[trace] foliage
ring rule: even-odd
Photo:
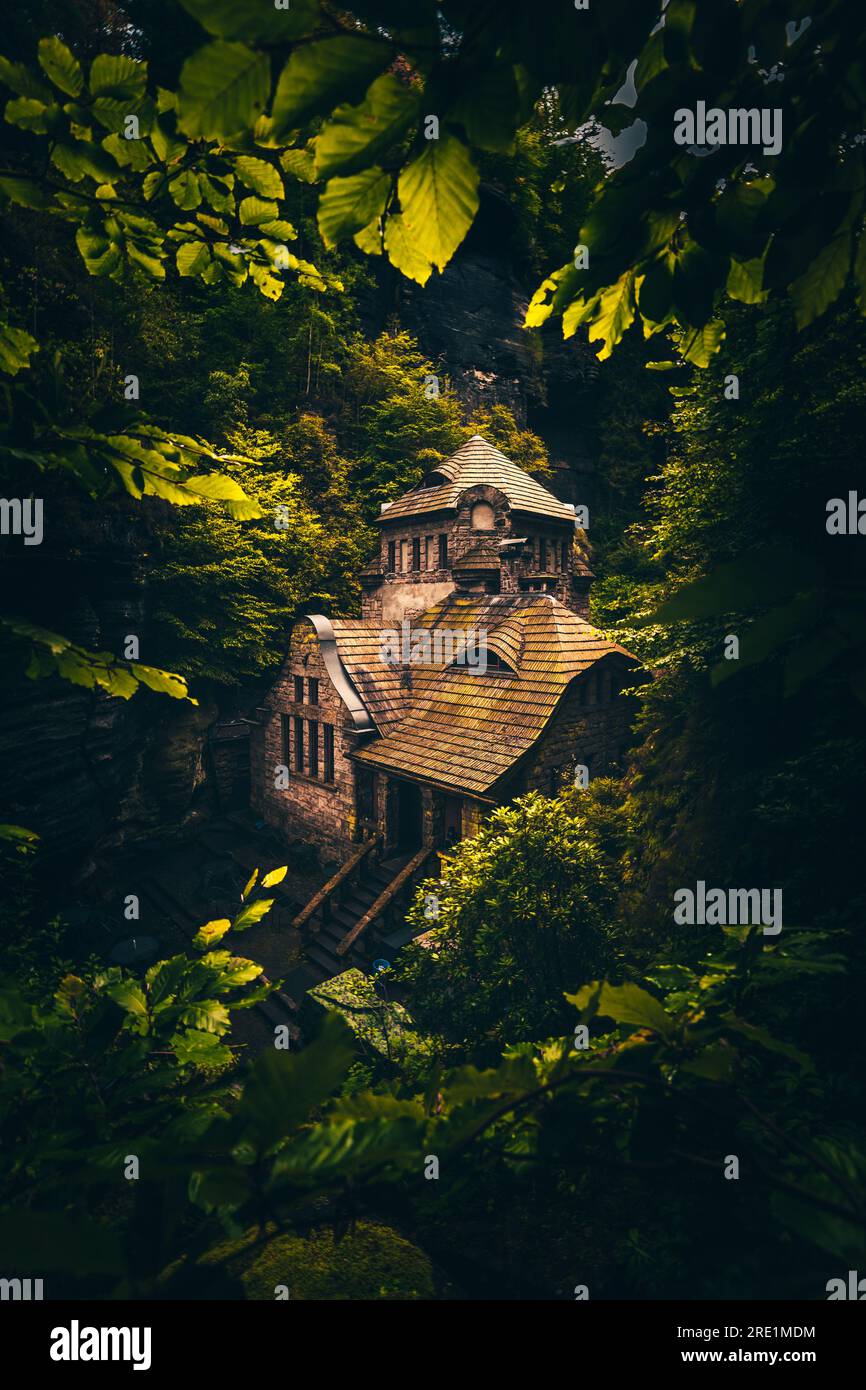
[[[507,807],[496,809],[478,835],[461,843],[448,858],[442,881],[430,880],[423,885],[407,920],[431,933],[429,941],[409,948],[399,962],[399,974],[410,990],[413,1009],[430,1029],[445,1029],[449,1038],[476,1044],[485,1040],[522,1041],[554,1031],[563,1021],[562,995],[612,961],[614,936],[610,919],[614,895],[607,863],[581,815],[568,810],[564,804],[531,793]]]
[[[804,0],[789,5],[673,0],[658,23],[656,0],[606,5],[602,14],[557,0],[541,26],[525,7],[502,6],[478,18],[461,0],[443,6],[444,30],[433,5],[423,5],[408,26],[387,4],[358,5],[337,17],[314,1],[262,18],[255,5],[207,8],[192,0],[185,6],[212,35],[182,64],[177,91],[148,84],[147,64],[123,54],[97,56],[87,72],[57,36],[40,40],[39,71],[4,59],[1,77],[13,93],[5,119],[22,134],[1,188],[15,203],[70,220],[90,273],[120,277],[127,265],[162,280],[170,253],[180,275],[239,285],[249,278],[266,297],[280,297],[286,269],[317,289],[328,283],[316,267],[287,250],[297,231],[285,214],[285,176],[321,185],[317,221],[326,247],[351,238],[366,254],[385,255],[399,271],[423,284],[452,258],[478,212],[479,171],[471,149],[494,156],[514,150],[518,132],[546,92],[564,135],[593,119],[616,130],[624,124],[622,107],[646,127],[646,141],[629,162],[601,182],[575,240],[589,250],[591,265],[568,263],[544,280],[530,308],[528,324],[562,313],[566,336],[583,322],[605,358],[637,318],[648,336],[676,323],[682,358],[704,367],[725,336],[718,310],[726,291],[747,302],[791,291],[801,328],[833,304],[851,273],[861,279],[863,151],[855,139],[861,93],[861,29],[854,0],[825,0],[814,15]],[[778,102],[784,134],[781,146],[718,144],[706,159],[672,144],[675,114],[699,100],[722,109],[757,109]],[[630,110],[620,93],[633,63],[636,98]]]

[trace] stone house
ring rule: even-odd
[[[397,866],[421,851],[445,848],[476,832],[491,809],[533,788],[550,793],[583,766],[591,777],[616,769],[628,737],[632,702],[619,692],[635,682],[636,659],[586,621],[591,578],[584,535],[576,528],[575,506],[563,503],[477,434],[406,494],[381,508],[379,553],[362,573],[362,615],[356,620],[306,616],[296,624],[284,665],[260,712],[251,743],[251,804],[263,820],[287,836],[312,841],[341,864],[358,856],[359,845],[378,843],[380,858]]]

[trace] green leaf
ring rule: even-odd
[[[324,1021],[320,1034],[297,1055],[270,1048],[256,1059],[237,1111],[238,1124],[249,1134],[260,1152],[267,1150],[305,1121],[313,1108],[330,1097],[345,1077],[354,1056],[354,1043],[349,1027],[335,1014],[329,1012]]]
[[[170,194],[177,206],[183,210],[192,210],[201,204],[202,198],[198,179],[194,171],[190,169],[185,169],[172,179],[168,186]]]
[[[433,270],[431,262],[418,252],[407,229],[404,217],[400,214],[395,214],[388,217],[385,224],[384,245],[388,258],[392,265],[404,275],[422,286],[426,284]],[[356,239],[362,250],[366,249],[356,235]],[[376,252],[380,249],[377,245]]]
[[[145,1033],[149,1018],[148,1006],[146,997],[140,986],[132,979],[123,979],[113,982],[106,986],[105,993],[126,1012],[138,1021],[139,1031]]]
[[[247,496],[239,484],[232,479],[220,474],[214,473],[188,479],[184,485],[193,498],[224,502],[229,515],[238,520],[258,519],[263,515],[262,509],[257,502]]]
[[[769,295],[762,287],[764,261],[762,257],[744,262],[732,261],[726,284],[726,291],[729,297],[740,302],[751,304],[764,302]]]
[[[269,888],[275,886],[280,883],[285,879],[287,872],[287,866],[281,866],[270,871],[262,880],[261,888]]]
[[[52,205],[53,200],[50,194],[41,188],[39,184],[30,179],[7,176],[2,176],[0,180],[0,189],[9,198],[18,205],[38,210],[44,210]]]
[[[514,149],[515,131],[520,115],[520,97],[513,67],[509,64],[498,63],[477,73],[470,72],[466,90],[449,111],[448,119],[460,122],[464,127],[470,143],[475,147],[494,152],[512,153]]]
[[[8,102],[5,109],[5,118],[9,123],[34,133],[46,134],[60,113],[60,109],[56,104],[48,105],[36,99],[22,97]]]
[[[602,291],[590,323],[588,334],[590,341],[603,340],[602,346],[596,355],[600,361],[607,359],[634,319],[634,289],[635,271],[627,270],[615,284]]]
[[[246,905],[237,916],[232,924],[233,929],[237,931],[245,930],[262,920],[270,910],[275,900],[271,899],[260,899]]]
[[[398,193],[406,231],[411,238],[415,251],[442,271],[467,234],[478,208],[478,172],[465,145],[454,136],[446,135],[438,140],[431,140],[423,153],[401,171],[398,183]],[[370,221],[368,216],[360,226]]]
[[[23,330],[0,322],[0,370],[10,375],[16,375],[19,370],[30,367],[30,356],[39,350],[39,344],[30,334]]]
[[[393,55],[390,45],[346,35],[302,45],[292,53],[278,80],[272,110],[273,131],[277,136],[299,125],[314,113],[330,109],[336,99],[350,100],[364,92],[373,77],[385,67]]]
[[[290,148],[283,151],[280,157],[280,162],[285,170],[300,181],[311,184],[316,182],[316,174],[313,148]]]
[[[193,945],[202,948],[210,947],[220,940],[231,928],[231,921],[227,919],[215,919],[203,925],[197,932],[193,939]]]
[[[0,55],[0,81],[8,87],[18,95],[34,98],[45,103],[51,102],[53,95],[51,89],[41,82],[24,64],[11,62],[6,56]]]
[[[57,167],[73,182],[78,182],[86,175],[99,184],[110,182],[119,175],[119,165],[99,144],[84,140],[75,142],[58,142],[52,149],[51,158]]]
[[[315,145],[315,172],[321,176],[355,172],[375,161],[381,153],[387,150],[415,119],[420,108],[420,95],[417,89],[387,73],[380,76],[372,83],[363,102],[358,106],[340,105],[321,129]]]
[[[851,262],[851,237],[849,229],[845,229],[817,254],[807,270],[793,282],[790,288],[798,328],[802,329],[822,314],[838,297],[844,287]]]
[[[236,134],[250,127],[254,120],[265,108],[270,90],[270,67],[267,55],[255,52],[243,44],[216,41],[201,49],[184,63],[180,78],[179,129],[190,137],[211,140]]]
[[[149,968],[144,976],[151,1008],[172,997],[178,984],[183,977],[189,965],[187,956],[178,955],[159,962]]]
[[[41,66],[54,85],[69,96],[78,96],[83,87],[83,73],[79,63],[70,50],[56,35],[38,40],[38,59]]]
[[[182,276],[197,276],[202,274],[212,262],[208,246],[203,242],[197,241],[185,242],[177,248],[176,261],[178,273]]]
[[[259,873],[259,869],[257,866],[253,871],[241,894],[241,900],[245,902],[250,892],[257,882]]]
[[[276,9],[271,0],[181,0],[181,5],[210,33],[223,39],[243,39],[251,42],[286,43],[301,37],[314,28],[321,15],[317,0],[291,0],[287,8]]]
[[[285,195],[283,181],[277,169],[266,160],[248,156],[238,156],[234,162],[234,169],[245,186],[267,199],[282,199]]]
[[[123,55],[113,55],[101,54],[94,59],[89,73],[89,85],[91,93],[94,97],[108,97],[124,100],[133,101],[144,93],[148,69],[145,64]]]
[[[200,1031],[221,1035],[229,1028],[231,1020],[229,1012],[225,1005],[216,1000],[203,1000],[187,1006],[183,1010],[180,1015],[180,1021],[186,1026]]]
[[[340,240],[362,230],[372,220],[383,213],[391,185],[391,177],[377,166],[346,178],[336,177],[329,181],[319,201],[317,217],[319,230],[326,245],[331,247]]]
[[[725,326],[721,320],[713,320],[701,327],[684,333],[679,345],[680,353],[684,359],[699,367],[708,367],[711,357],[719,348],[726,335]]]
[[[626,1023],[648,1028],[666,1037],[673,1033],[674,1023],[661,1004],[651,993],[630,982],[619,987],[603,982],[598,992],[596,1014],[613,1018],[616,1023]],[[587,986],[574,995],[565,994],[566,1000],[582,1009],[587,1007],[593,996],[595,986]]]
[[[139,682],[157,693],[165,694],[176,699],[189,699],[186,680],[181,676],[167,671],[138,663],[133,663],[130,668],[133,675]],[[197,704],[194,700],[190,703]]]
[[[232,1062],[233,1054],[230,1048],[221,1043],[216,1033],[201,1031],[191,1028],[184,1032],[175,1034],[169,1042],[180,1065],[192,1065],[204,1068],[223,1067]]]
[[[278,205],[274,202],[266,201],[256,196],[250,196],[241,200],[238,209],[238,214],[241,224],[254,226],[273,221],[278,211]]]

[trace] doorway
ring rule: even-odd
[[[411,853],[420,848],[422,843],[422,803],[420,786],[415,783],[396,781],[396,790],[396,847],[400,853]]]
[[[462,798],[446,795],[444,799],[443,816],[443,839],[446,850],[453,848],[462,838]]]

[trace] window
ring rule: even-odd
[[[280,714],[280,733],[281,747],[280,760],[282,765],[286,767],[290,767],[290,723],[288,715]]]
[[[319,726],[317,720],[308,720],[308,772],[311,777],[318,777],[319,767]]]
[[[326,723],[323,727],[323,743],[324,781],[329,782],[334,782],[334,726]]]
[[[400,571],[405,572],[407,568],[407,542],[405,539],[400,541]]]
[[[568,568],[568,547],[566,541],[561,541],[561,568],[565,573]]]
[[[448,568],[448,539],[447,534],[440,534],[438,538],[438,565],[440,569]]]
[[[318,678],[309,677],[308,680],[308,702],[312,705],[317,705],[319,701],[319,683]]]
[[[420,536],[412,539],[412,567],[413,571],[419,571],[421,567],[421,545]]]
[[[388,571],[392,573],[395,572],[396,566],[396,543],[392,541],[388,543],[388,556],[387,567]]]
[[[481,530],[494,530],[495,518],[493,507],[489,503],[481,501],[474,504],[471,509],[470,524],[472,529]]]
[[[304,699],[304,681],[303,676],[294,676],[294,699],[295,703],[303,703]]]
[[[296,772],[302,773],[304,765],[304,722],[302,717],[296,716],[294,719],[294,767]]]
[[[545,572],[547,567],[547,541],[539,537],[539,569],[541,572]]]
[[[426,536],[424,539],[424,566],[425,570],[429,570],[431,567],[431,554],[433,542],[433,536]]]

